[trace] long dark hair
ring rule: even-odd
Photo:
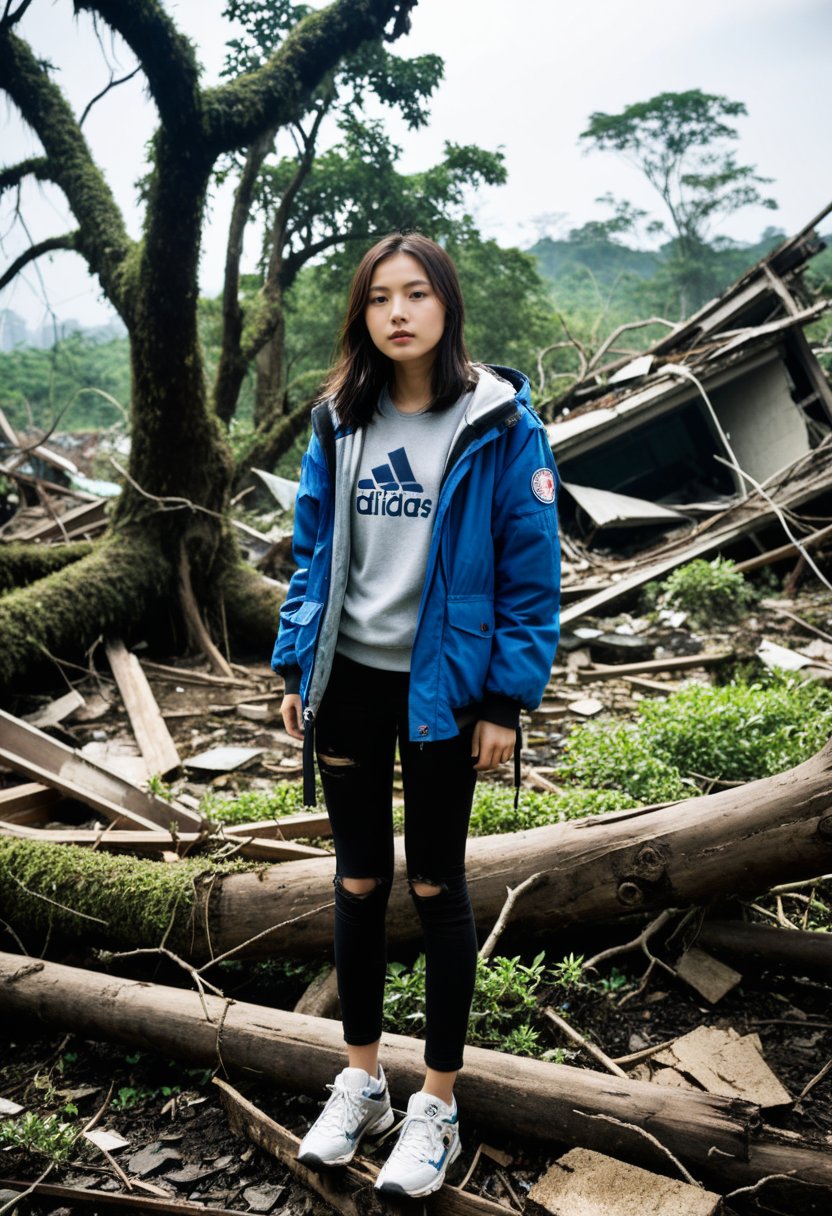
[[[470,387],[475,379],[464,340],[464,305],[456,269],[451,257],[435,242],[418,233],[394,233],[384,238],[367,251],[353,276],[345,319],[341,331],[339,356],[326,381],[322,396],[333,398],[341,424],[353,426],[366,426],[375,411],[380,390],[391,383],[393,364],[372,342],[364,319],[370,290],[377,264],[396,253],[410,254],[420,262],[432,286],[445,306],[445,323],[432,370],[432,396],[429,409],[440,410],[451,405]]]

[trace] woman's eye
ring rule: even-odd
[[[427,293],[423,291],[414,291],[411,295],[412,298],[417,299],[426,298]]]
[[[377,304],[383,302],[383,297],[379,296],[372,296],[369,300],[369,304]]]

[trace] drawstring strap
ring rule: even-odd
[[[303,801],[305,806],[316,806],[315,753],[314,741],[315,737],[315,714],[310,708],[303,711],[304,732],[303,739],[303,755],[302,759],[303,771]]]
[[[521,752],[523,744],[522,729],[518,723],[515,735],[514,762],[514,810],[517,811],[519,807],[519,802],[521,779]]]

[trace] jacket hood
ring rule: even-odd
[[[494,409],[515,400],[523,404],[528,404],[530,395],[528,380],[523,374],[511,368],[481,364],[473,364],[474,368],[479,376],[470,401],[465,412],[465,423],[471,426],[475,426]]]

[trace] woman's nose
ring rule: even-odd
[[[391,302],[391,316],[393,320],[403,320],[407,314],[406,303],[404,299],[395,296]]]

